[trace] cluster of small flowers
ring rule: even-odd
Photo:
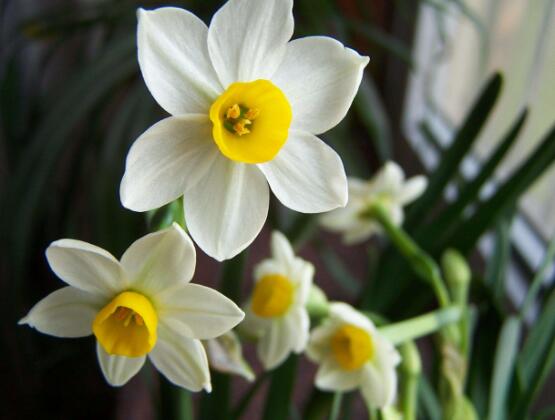
[[[182,197],[188,232],[202,250],[219,261],[229,259],[248,247],[259,233],[267,217],[270,189],[285,206],[304,213],[328,213],[320,218],[323,226],[343,233],[346,243],[358,242],[381,230],[366,211],[377,200],[388,210],[395,224],[402,223],[402,206],[423,192],[425,179],[418,177],[405,182],[400,167],[390,162],[369,182],[347,178],[339,155],[315,136],[335,126],[346,114],[357,91],[368,59],[328,37],[309,37],[290,41],[293,31],[292,0],[229,0],[214,16],[209,27],[188,11],[170,7],[138,12],[138,58],[143,77],[154,98],[171,116],[150,127],[130,148],[120,191],[122,205],[134,211],[152,210]],[[155,367],[173,383],[193,391],[211,390],[208,351],[211,366],[252,379],[253,374],[242,359],[239,340],[231,330],[243,320],[245,313],[236,304],[215,290],[191,283],[196,263],[196,250],[184,228],[176,224],[143,237],[132,244],[119,260],[103,249],[79,240],[63,239],[50,244],[46,252],[48,263],[57,276],[69,285],[40,300],[20,322],[57,337],[79,337],[95,334],[100,367],[110,385],[122,386],[140,370],[148,356]],[[345,303],[330,303],[327,317],[311,331],[307,303],[313,286],[314,266],[296,256],[286,237],[275,231],[272,236],[272,257],[256,265],[254,290],[245,306],[246,318],[240,329],[258,340],[258,356],[267,370],[277,367],[292,352],[305,354],[320,365],[315,381],[321,389],[343,391],[360,388],[365,399],[376,408],[393,402],[396,386],[395,367],[401,358],[392,344],[382,337],[368,318]]]

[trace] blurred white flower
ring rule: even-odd
[[[240,340],[232,330],[220,336],[203,342],[206,349],[210,366],[214,369],[220,372],[241,376],[248,381],[251,382],[255,379],[255,375],[251,368],[242,355],[242,348]]]
[[[399,354],[391,343],[379,334],[372,322],[365,316],[350,306],[344,303],[331,303],[329,317],[311,332],[310,339],[306,351],[307,356],[314,362],[319,364],[315,382],[316,386],[323,390],[344,392],[359,388],[367,403],[373,407],[381,408],[392,404],[395,398],[397,383],[396,366],[400,361]]]
[[[211,387],[207,358],[200,339],[214,338],[230,330],[243,319],[244,313],[230,300],[215,290],[199,285],[189,283],[195,270],[196,258],[194,246],[185,232],[176,223],[169,228],[142,237],[130,246],[119,261],[105,250],[85,242],[68,239],[53,242],[45,252],[51,268],[68,286],[54,292],[36,304],[19,323],[31,326],[43,333],[59,337],[81,337],[95,334],[97,341],[97,353],[100,366],[107,381],[114,386],[122,386],[142,368],[147,355],[156,368],[173,383],[193,391],[205,390],[210,391]]]
[[[305,307],[313,280],[314,268],[312,264],[294,255],[293,249],[284,235],[278,232],[273,232],[271,242],[272,258],[263,261],[255,267],[255,283],[253,293],[245,309],[246,316],[245,321],[241,326],[246,332],[258,337],[257,353],[267,371],[281,364],[291,352],[300,353],[305,349],[308,339],[310,322],[308,313]]]
[[[400,166],[393,162],[387,162],[373,178],[367,181],[355,178],[348,178],[349,200],[346,207],[334,210],[321,216],[319,221],[326,229],[343,234],[343,241],[347,244],[353,244],[362,242],[375,234],[381,234],[382,228],[379,222],[375,221],[368,212],[371,205],[377,201],[387,210],[392,221],[399,226],[403,223],[404,217],[403,207],[420,196],[426,188],[427,180],[425,176],[415,176],[405,181],[405,176]]]
[[[120,191],[122,204],[133,211],[144,211],[156,208],[183,196],[188,229],[195,242],[209,255],[221,261],[232,257],[247,247],[259,233],[267,217],[269,202],[269,187],[284,205],[296,211],[307,213],[320,213],[345,205],[347,201],[347,183],[342,161],[336,152],[315,136],[339,124],[346,114],[358,89],[364,68],[369,60],[333,39],[325,37],[307,37],[290,41],[293,31],[292,0],[228,0],[213,17],[209,28],[198,18],[186,10],[170,7],[138,12],[138,56],[142,75],[153,97],[171,116],[152,126],[136,140],[129,152]]]

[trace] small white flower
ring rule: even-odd
[[[266,370],[274,368],[284,361],[291,352],[300,353],[305,349],[308,339],[310,322],[308,313],[305,307],[311,286],[314,273],[314,266],[303,259],[296,257],[290,244],[284,235],[278,232],[273,232],[271,242],[272,258],[263,261],[255,267],[255,285],[251,298],[245,308],[246,315],[245,322],[240,326],[258,338],[257,353]]]
[[[199,285],[189,283],[195,270],[196,256],[194,247],[188,236],[176,223],[169,228],[145,236],[134,242],[118,261],[107,251],[85,242],[68,239],[53,242],[46,251],[47,260],[55,274],[69,285],[52,293],[35,305],[19,323],[31,326],[43,333],[59,337],[81,337],[95,334],[97,341],[97,353],[100,366],[107,381],[114,386],[122,386],[142,368],[147,355],[157,369],[173,383],[193,391],[211,390],[207,357],[200,340],[216,337],[231,329],[243,319],[244,313],[230,300],[215,290]]]
[[[362,242],[375,234],[379,234],[383,231],[381,225],[368,214],[369,207],[378,200],[388,211],[392,221],[399,226],[403,223],[404,217],[403,207],[421,195],[427,186],[427,179],[423,176],[415,176],[405,181],[405,176],[400,166],[393,162],[387,162],[373,178],[368,181],[355,178],[348,178],[349,200],[346,207],[332,211],[321,216],[320,221],[323,226],[331,231],[343,233],[343,241],[347,244],[353,244]]]
[[[203,342],[206,349],[210,366],[214,369],[220,372],[242,376],[247,381],[251,382],[255,379],[255,375],[251,368],[244,358],[242,352],[242,346],[240,340],[232,330],[220,336]]]
[[[308,37],[289,41],[293,32],[292,0],[228,0],[213,17],[209,27],[188,11],[170,7],[138,12],[138,56],[142,75],[153,97],[171,116],[154,125],[136,140],[129,152],[120,191],[122,204],[133,211],[144,211],[156,208],[183,196],[188,229],[195,242],[209,255],[221,261],[232,257],[247,247],[259,233],[266,219],[269,205],[269,187],[284,205],[296,211],[307,213],[320,213],[345,205],[347,201],[347,182],[342,162],[337,153],[316,137],[339,123],[346,114],[357,91],[368,59],[328,37]]]
[[[312,331],[306,351],[307,356],[314,362],[319,364],[315,382],[316,386],[323,390],[344,392],[359,388],[367,403],[376,408],[381,408],[392,404],[395,398],[397,383],[396,366],[400,361],[399,354],[391,343],[379,334],[371,321],[361,313],[345,303],[331,303],[330,308],[330,317]]]

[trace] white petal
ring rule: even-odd
[[[175,223],[166,229],[149,234],[135,241],[125,252],[121,259],[121,263],[132,282],[132,287],[152,297],[166,289],[187,284],[193,276],[196,262],[196,253],[192,241],[179,225]]]
[[[242,306],[245,312],[245,317],[243,321],[239,324],[238,329],[240,332],[249,337],[257,338],[263,335],[267,330],[272,321],[271,319],[267,318],[263,318],[256,315],[252,312],[252,303],[253,302],[249,301]]]
[[[158,296],[159,306],[159,317],[169,328],[187,337],[199,339],[208,339],[217,337],[230,330],[243,320],[245,314],[235,303],[220,293],[210,288],[195,284],[189,284],[183,287],[172,289]]]
[[[257,79],[270,79],[282,61],[285,54],[287,42],[292,37],[294,24],[292,12],[293,0],[228,0],[212,18],[208,34],[208,48],[212,62],[224,87],[234,82],[241,81],[249,81]]]
[[[259,281],[262,278],[268,275],[276,274],[280,274],[287,277],[287,268],[274,259],[266,259],[257,264],[254,268],[254,277],[255,281]]]
[[[211,104],[223,90],[219,82],[210,60],[207,47],[207,27],[201,20],[186,10],[166,6],[153,11],[138,10],[138,56],[142,75],[149,90],[159,104],[171,115],[182,115],[188,113],[207,113]]]
[[[297,284],[296,303],[302,307],[304,307],[307,301],[313,281],[315,269],[312,264],[298,257],[295,258],[290,266],[290,278]]]
[[[279,318],[270,323],[264,335],[259,340],[257,348],[257,354],[263,365],[266,370],[270,370],[276,367],[282,363],[293,349],[295,338],[296,328],[292,329],[290,324],[283,318]]]
[[[148,129],[133,144],[126,158],[126,170],[120,186],[120,196],[123,206],[135,211],[144,211],[160,207],[180,197],[186,189],[193,187],[205,174],[219,152],[212,139],[211,125],[206,115],[197,115],[177,117],[169,117],[157,123]]]
[[[381,234],[383,231],[381,227],[378,223],[368,221],[370,222],[361,223],[348,229],[344,232],[343,238],[343,242],[347,245],[353,245],[361,243],[365,241],[371,237],[376,234]]]
[[[123,356],[109,355],[97,341],[97,355],[100,366],[106,380],[111,386],[121,386],[126,384],[134,375],[138,373],[144,364],[146,357],[144,356],[136,357],[132,358]]]
[[[222,156],[218,156],[207,174],[197,185],[186,192],[184,196],[184,205],[186,218],[189,231],[194,240],[205,253],[220,261],[231,258],[243,250],[253,241],[260,231],[266,219],[269,205],[269,193],[267,183],[263,175],[256,166],[234,162]]]
[[[328,211],[346,204],[348,198],[346,177],[342,161],[336,152],[315,136],[303,131],[290,130],[287,142],[274,159],[270,162],[258,165],[268,180],[272,190],[282,204],[296,211],[307,213],[315,213]]]
[[[292,346],[292,350],[296,353],[301,353],[306,347],[308,342],[309,336],[310,322],[308,313],[304,307],[292,309],[287,315],[285,320],[288,325],[288,329],[292,334],[293,341]]]
[[[310,360],[316,363],[320,363],[330,354],[330,343],[331,337],[335,332],[338,327],[338,323],[333,319],[328,317],[311,331],[309,341],[306,350],[306,354]]]
[[[278,231],[273,231],[271,239],[271,249],[273,258],[279,262],[280,264],[287,265],[293,260],[294,256],[294,252],[289,241],[282,233]]]
[[[328,357],[320,366],[317,372],[315,380],[315,385],[322,390],[337,391],[347,391],[355,389],[360,385],[361,379],[361,370],[359,369],[352,371],[343,370],[335,361],[332,357]]]
[[[371,181],[372,189],[373,193],[388,192],[392,193],[396,196],[401,189],[404,181],[405,176],[403,171],[399,165],[391,161],[387,161],[384,165],[374,177]]]
[[[363,397],[371,407],[381,408],[393,403],[396,395],[397,379],[395,368],[388,366],[380,366],[376,364],[368,363],[365,367],[361,376],[361,387],[360,387]]]
[[[338,124],[345,116],[358,90],[362,77],[364,68],[369,62],[368,57],[362,57],[353,50],[344,47],[340,42],[328,37],[308,37],[291,41],[288,45],[284,60],[272,78],[273,82],[283,90],[293,108],[293,127],[317,134],[324,132]]]
[[[105,301],[100,297],[69,286],[55,291],[37,303],[24,318],[19,321],[19,324],[26,324],[35,328],[42,333],[60,337],[82,337],[92,334],[92,323]]]
[[[360,198],[364,198],[367,196],[370,189],[370,185],[368,181],[353,177],[348,177],[349,200],[352,201],[353,197]]]
[[[345,303],[341,302],[335,302],[330,304],[330,316],[335,320],[340,321],[347,324],[351,324],[365,330],[373,335],[376,330],[374,325],[370,319],[349,305]]]
[[[340,232],[353,228],[358,228],[360,224],[360,219],[358,216],[360,209],[356,206],[351,204],[351,200],[345,207],[336,209],[320,216],[320,222],[323,227],[331,231]]]
[[[407,204],[413,201],[417,198],[423,193],[427,186],[427,178],[424,176],[416,176],[409,179],[403,186],[399,194],[396,198],[400,204]]]
[[[189,338],[171,333],[164,328],[158,328],[158,340],[155,347],[149,354],[149,358],[157,369],[172,383],[192,391],[201,391],[204,387],[208,392],[211,390],[210,377],[207,358],[204,348],[199,340]]]
[[[119,262],[109,253],[101,248],[85,242],[71,239],[62,239],[52,243],[46,250],[46,256],[51,268],[58,277],[70,285],[84,291],[98,295],[110,297],[116,294],[128,286]]]

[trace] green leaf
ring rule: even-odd
[[[298,357],[297,355],[290,355],[286,361],[273,372],[265,403],[263,419],[268,420],[282,420],[288,418],[296,377]]]
[[[528,291],[524,302],[521,308],[520,313],[520,317],[524,319],[529,308],[533,303],[538,293],[540,288],[544,281],[548,273],[548,269],[552,264],[555,257],[555,234],[549,244],[545,255],[540,267],[534,277]]]
[[[439,399],[429,381],[425,376],[422,376],[420,382],[418,389],[419,404],[418,405],[420,417],[429,420],[442,420],[442,412],[440,403]]]
[[[515,420],[526,418],[527,414],[542,386],[552,370],[555,362],[555,289],[553,289],[538,319],[533,325],[522,350],[518,356],[517,369],[519,384],[519,397],[516,402],[514,410],[511,413],[511,417]]]
[[[315,245],[317,251],[326,269],[331,275],[338,285],[348,293],[352,295],[356,295],[360,289],[360,284],[349,271],[339,256],[335,253],[333,249],[323,242],[317,242]]]
[[[512,173],[511,177],[500,186],[494,195],[480,206],[472,216],[460,223],[449,241],[449,246],[454,246],[464,253],[469,252],[483,234],[509,207],[514,206],[519,198],[551,165],[555,159],[555,125],[546,135],[542,141],[523,163]]]
[[[511,239],[510,235],[513,217],[511,215],[501,219],[497,225],[496,229],[493,253],[487,264],[486,274],[484,278],[484,283],[488,286],[497,305],[501,306],[504,297],[506,274],[510,257],[511,243]]]
[[[67,87],[42,120],[29,146],[22,156],[14,176],[9,195],[9,202],[8,214],[2,217],[2,222],[11,224],[4,231],[11,232],[11,250],[14,262],[21,267],[24,259],[24,251],[42,208],[41,201],[52,179],[52,175],[57,164],[61,158],[69,140],[71,131],[80,120],[106,95],[112,92],[115,87],[136,73],[137,67],[135,55],[135,42],[133,36],[111,44],[105,53],[79,73],[67,83]]]
[[[491,383],[489,406],[487,420],[502,420],[506,419],[507,410],[506,406],[508,393],[513,375],[516,357],[518,353],[519,342],[521,330],[521,323],[519,318],[515,317],[510,317],[505,320],[500,333],[496,349],[493,379]]]
[[[392,158],[392,150],[391,125],[385,107],[372,78],[367,76],[363,78],[358,93],[355,98],[353,105],[356,112],[360,120],[366,129],[374,144],[377,155],[382,163]]]
[[[442,193],[449,181],[458,170],[460,164],[478,137],[478,135],[488,118],[494,106],[501,91],[502,85],[502,79],[501,74],[497,73],[492,76],[460,128],[457,133],[450,147],[444,152],[443,157],[438,166],[430,177],[428,187],[424,193],[409,209],[406,222],[407,226],[412,226],[418,221],[441,199]]]
[[[451,204],[429,225],[416,235],[419,238],[427,238],[427,244],[434,238],[434,243],[441,236],[450,231],[451,226],[460,219],[468,205],[477,200],[480,192],[487,181],[490,181],[496,169],[514,144],[526,120],[528,113],[526,108],[515,121],[509,131],[501,140],[496,148],[482,166],[479,173],[470,181],[464,184],[460,189],[457,199]]]

